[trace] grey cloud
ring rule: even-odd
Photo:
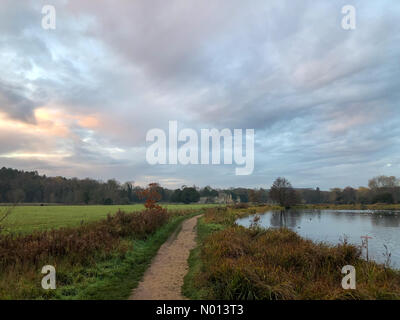
[[[37,103],[28,98],[24,96],[23,88],[10,85],[0,82],[0,110],[8,114],[12,118],[21,120],[27,122],[35,122],[34,114],[33,111],[37,105]]]
[[[11,68],[7,69],[8,79],[0,78],[0,108],[11,117],[25,121],[33,121],[33,109],[50,102],[73,114],[96,114],[101,120],[101,126],[93,129],[92,144],[83,141],[85,134],[79,126],[72,128],[74,138],[64,142],[73,155],[65,160],[69,165],[65,173],[87,174],[124,179],[124,170],[141,173],[135,179],[144,180],[146,176],[184,180],[190,183],[240,186],[266,185],[277,175],[287,175],[297,185],[344,186],[353,180],[364,185],[369,177],[386,171],[385,162],[399,155],[396,139],[399,135],[398,103],[399,99],[400,6],[396,1],[369,2],[353,1],[357,9],[358,28],[350,33],[340,27],[342,1],[234,1],[204,2],[151,0],[142,2],[122,1],[115,3],[107,1],[52,1],[60,18],[55,33],[44,33],[37,22],[37,3],[24,6],[7,1],[0,20],[0,51],[15,54]],[[145,147],[145,132],[154,127],[166,129],[169,120],[178,120],[180,125],[195,128],[255,128],[257,141],[255,174],[248,177],[235,177],[233,168],[219,167],[148,167],[142,154],[131,151],[136,147]],[[115,159],[95,146],[115,146],[126,150],[127,158]],[[79,168],[78,163],[93,164],[93,168]],[[29,75],[36,69],[42,70],[33,80]]]

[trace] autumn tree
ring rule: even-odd
[[[161,199],[161,195],[158,191],[159,187],[159,184],[155,183],[150,183],[146,189],[142,191],[139,192],[139,196],[141,199],[145,199],[145,204],[144,204],[146,209],[161,209],[160,205],[155,204]]]

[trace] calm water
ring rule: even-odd
[[[325,242],[331,244],[338,244],[345,236],[348,242],[357,245],[361,245],[361,236],[369,236],[373,238],[369,240],[369,258],[383,264],[386,260],[384,255],[386,251],[384,245],[386,245],[391,255],[391,267],[400,269],[400,211],[345,210],[295,210],[282,213],[278,211],[270,211],[260,215],[260,225],[267,228],[273,228],[286,227],[295,231],[303,237],[319,242]],[[237,224],[248,227],[255,216],[250,216],[238,220]],[[363,253],[365,258],[365,249]]]

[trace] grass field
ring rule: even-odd
[[[174,231],[179,228],[182,221],[200,213],[204,210],[185,210],[172,212],[167,215],[156,208],[141,213],[121,214],[83,226],[61,230],[52,231],[51,235],[44,233],[33,235],[23,235],[18,238],[4,236],[0,244],[0,300],[7,299],[97,299],[126,299],[137,285],[160,247]],[[42,266],[49,264],[55,266],[57,271],[57,290],[43,290],[40,284],[43,276],[40,271]]]
[[[81,224],[98,220],[106,217],[108,213],[113,214],[119,210],[130,212],[142,210],[145,207],[141,204],[136,204],[132,205],[99,205],[65,206],[61,205],[47,206],[19,206],[15,208],[10,216],[5,220],[3,224],[7,232],[28,233],[38,230],[44,230],[56,228],[77,226]],[[162,206],[172,210],[180,210],[202,208],[216,206],[209,204],[191,204],[187,205],[183,204],[171,205],[167,204]],[[1,206],[0,210],[5,210]]]

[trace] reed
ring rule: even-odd
[[[200,261],[192,261],[192,265],[201,265],[195,275],[191,276],[192,284],[186,283],[187,292],[192,293],[196,290],[203,293],[202,298],[237,300],[273,300],[328,299],[400,299],[400,273],[385,266],[363,260],[359,248],[345,242],[332,246],[322,243],[316,243],[302,238],[296,233],[288,229],[263,229],[254,224],[252,228],[246,228],[235,225],[233,221],[245,212],[239,210],[209,209],[200,223],[199,230],[207,230],[207,226],[211,226],[208,236],[201,235],[199,244],[200,252],[196,257]],[[341,272],[344,265],[351,265],[356,268],[357,282],[357,290],[344,290],[340,284],[344,276]]]

